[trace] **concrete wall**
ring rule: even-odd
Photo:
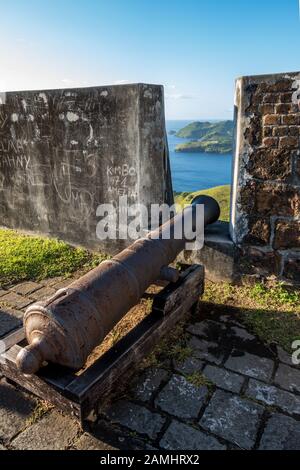
[[[117,207],[119,196],[127,195],[129,203],[171,203],[173,199],[165,125],[163,87],[154,85],[137,84],[132,85],[38,91],[0,93],[0,225],[55,236],[72,243],[90,248],[115,252],[126,246],[126,242],[99,242],[96,237],[96,207],[102,203],[114,203]]]
[[[236,80],[236,148],[233,181],[231,220],[231,230],[232,238],[239,250],[239,263],[238,267],[243,274],[268,276],[273,275],[296,283],[300,282],[300,105],[300,73],[246,77]]]

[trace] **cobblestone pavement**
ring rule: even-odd
[[[234,449],[300,449],[300,368],[292,365],[290,356],[279,348],[266,346],[232,316],[212,314],[209,318],[196,323],[188,322],[185,327],[188,354],[184,362],[174,358],[146,369],[127,384],[121,398],[109,405],[99,407],[99,414],[82,430],[76,422],[21,390],[8,383],[3,377],[0,381],[0,450],[11,449],[137,449],[198,450],[215,449],[219,450]],[[24,311],[29,304],[52,293],[69,282],[62,279],[54,279],[42,283],[26,282],[6,290],[0,290],[0,338],[19,325]]]

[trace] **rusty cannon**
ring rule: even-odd
[[[204,227],[218,220],[220,213],[219,205],[212,197],[200,196],[180,213],[156,230],[151,232],[144,238],[138,240],[112,259],[103,262],[97,267],[67,287],[58,291],[55,295],[45,301],[34,304],[27,309],[24,318],[24,327],[28,345],[21,349],[17,357],[17,366],[22,373],[29,375],[36,373],[47,362],[59,364],[77,370],[83,367],[90,353],[103,341],[106,336],[131,308],[137,304],[149,286],[161,278],[176,283],[179,275],[177,271],[169,266],[183,249],[196,229],[197,205],[204,205]],[[179,238],[175,236],[176,230],[188,220],[192,233],[185,233]]]

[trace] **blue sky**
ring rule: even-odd
[[[0,90],[10,90],[71,87],[136,82],[160,83],[165,86],[167,119],[231,118],[235,77],[246,75],[300,70],[300,28],[298,0],[15,0],[0,0],[1,9],[0,52]]]

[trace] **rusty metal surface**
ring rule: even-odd
[[[139,240],[112,259],[104,262],[81,278],[75,281],[67,288],[59,290],[54,296],[47,300],[36,304],[29,307],[24,317],[24,324],[26,335],[29,345],[20,351],[17,360],[18,367],[24,374],[32,374],[38,371],[45,361],[55,363],[75,369],[80,369],[93,349],[102,342],[105,337],[111,330],[131,308],[137,304],[148,287],[154,282],[164,276],[176,282],[176,274],[167,268],[184,248],[187,240],[183,237],[177,240],[174,236],[177,226],[183,224],[183,218],[190,219],[195,230],[196,204],[204,204],[204,225],[215,222],[219,218],[220,208],[215,200],[205,196],[195,199],[193,204],[157,230],[151,233],[145,238]],[[164,234],[171,234],[170,239],[165,239]]]

